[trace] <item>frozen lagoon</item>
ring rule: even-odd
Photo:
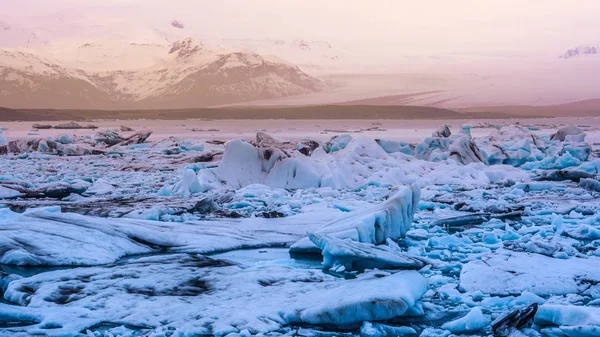
[[[19,153],[0,156],[0,227],[0,282],[3,300],[0,304],[0,335],[103,336],[287,335],[446,336],[453,334],[492,335],[493,321],[535,303],[540,306],[532,321],[508,327],[515,336],[597,336],[598,328],[600,235],[598,189],[595,120],[574,120],[586,135],[573,132],[562,139],[552,139],[565,120],[549,119],[542,121],[521,121],[521,126],[509,126],[513,121],[470,122],[470,130],[453,121],[452,137],[430,137],[442,122],[355,121],[298,121],[228,126],[227,121],[208,121],[197,129],[213,129],[218,122],[223,131],[192,131],[180,120],[164,134],[156,132],[146,143],[107,147],[90,130],[40,130],[31,136],[18,128],[24,124],[8,124],[3,134],[7,141],[17,141]],[[37,138],[72,149],[71,156],[60,156],[51,150],[26,144],[25,138]],[[144,126],[144,122],[118,122],[101,126],[100,130],[123,124]],[[96,155],[78,151],[83,147],[104,152]],[[264,130],[277,138],[255,134]],[[301,138],[318,141],[318,147]],[[330,141],[332,135],[348,134]]]

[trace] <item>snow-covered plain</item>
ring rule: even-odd
[[[160,131],[144,141],[124,140],[132,131],[108,133],[104,123],[99,130],[38,130],[27,135],[15,123],[7,124],[0,137],[0,336],[282,336],[445,336],[465,334],[483,336],[598,336],[600,327],[600,183],[597,176],[600,169],[594,123],[578,120],[579,127],[565,126],[562,120],[548,120],[510,125],[514,121],[455,123],[447,129],[441,123],[349,122],[334,129],[327,121],[293,122],[274,121],[268,128],[255,125],[209,127],[211,131],[192,131],[180,125],[181,133]],[[143,122],[129,122],[130,126],[144,130]]]

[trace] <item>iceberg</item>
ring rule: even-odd
[[[550,137],[550,140],[556,140],[561,142],[568,141],[572,141],[583,142],[585,135],[584,131],[578,127],[573,125],[568,125],[570,126],[565,126],[557,130],[557,132]]]
[[[427,292],[427,284],[424,277],[414,271],[402,271],[383,278],[371,275],[347,282],[339,287],[323,293],[318,293],[319,297],[314,299],[316,305],[305,309],[300,312],[298,317],[301,322],[319,325],[332,325],[340,327],[347,327],[367,321],[380,321],[403,315]],[[296,321],[289,317],[285,318],[289,321]],[[359,287],[360,291],[354,291]]]
[[[465,316],[453,321],[443,324],[442,328],[456,334],[460,334],[471,333],[479,331],[489,326],[490,326],[490,319],[484,315],[479,307],[475,307]]]
[[[323,150],[324,148],[325,152],[330,153],[336,152],[344,149],[352,139],[352,138],[353,137],[348,134],[344,134],[336,136],[335,136],[331,138],[328,142],[323,145]]]
[[[482,156],[478,147],[472,140],[467,137],[463,136],[454,141],[450,146],[449,149],[450,154],[449,157],[464,165],[472,163],[483,163],[487,165],[488,163],[486,158]]]
[[[402,252],[396,243],[388,239],[385,245],[376,245],[358,242],[350,239],[339,239],[332,236],[314,233],[309,235],[310,240],[322,251],[323,259],[323,265],[325,269],[337,270],[344,269],[345,271],[354,270],[362,271],[366,269],[421,269],[425,264],[422,259],[410,255]]]
[[[420,187],[416,184],[403,188],[383,203],[363,210],[358,210],[350,212],[313,233],[320,234],[326,234],[338,238],[346,238],[363,243],[382,244],[388,239],[396,240],[404,236],[411,226],[416,209],[417,209],[420,197]],[[290,249],[290,253],[318,253],[320,251],[308,237],[295,243]]]

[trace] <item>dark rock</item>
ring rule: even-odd
[[[145,143],[148,138],[150,137],[153,132],[154,131],[139,131],[129,137],[125,138],[119,145],[122,146],[126,146],[136,144],[140,144]]]
[[[125,126],[121,125],[123,126],[120,126],[120,131],[123,132],[131,132],[135,130],[129,127]]]
[[[77,123],[70,121],[72,122],[61,124],[54,126],[55,129],[97,129],[98,127],[94,125],[91,125],[83,126]]]
[[[192,162],[195,163],[205,162],[209,162],[213,161],[213,160],[216,155],[219,155],[223,153],[221,152],[206,152],[208,153],[203,153],[202,155],[195,157],[194,157]]]
[[[242,218],[242,215],[238,213],[233,211],[217,210],[214,214],[217,216],[227,218]]]
[[[529,328],[532,326],[534,317],[538,309],[538,304],[535,303],[525,308],[520,308],[501,316],[492,323],[492,328],[494,332],[494,336],[505,337],[512,336],[515,331],[525,328]]]
[[[35,129],[51,129],[52,127],[52,125],[44,124],[36,124],[32,125],[32,128]]]
[[[86,189],[81,189],[75,188],[68,184],[60,183],[52,184],[42,188],[33,193],[39,194],[43,197],[50,198],[61,199],[66,197],[72,194],[79,194],[83,193]]]
[[[572,170],[551,170],[549,171],[544,171],[540,172],[536,178],[536,180],[541,181],[563,181],[568,180],[576,182],[580,182],[581,179],[588,179],[596,177],[594,174],[591,174],[584,171]]]
[[[204,198],[196,203],[192,208],[188,209],[188,213],[193,213],[208,214],[217,210],[219,208],[218,207],[215,203],[212,198]]]
[[[262,217],[267,218],[280,218],[285,217],[285,214],[284,214],[280,212],[274,211],[270,211],[268,212],[264,212],[262,213]]]
[[[124,140],[124,138],[120,136],[117,132],[108,130],[104,130],[106,131],[101,131],[96,134],[94,138],[97,142],[101,143],[105,143],[108,147],[116,145],[120,143]]]
[[[315,150],[321,145],[317,142],[312,140],[305,140],[298,143],[297,148],[299,152],[307,156],[310,156],[314,150]]]

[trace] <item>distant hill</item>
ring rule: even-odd
[[[558,105],[546,106],[503,106],[477,107],[458,109],[454,110],[464,113],[469,113],[479,115],[488,113],[493,114],[502,114],[510,116],[560,117],[591,117],[600,116],[600,99],[590,99],[592,100],[587,100]]]
[[[38,109],[10,109],[0,110],[0,121],[48,121],[71,120],[112,119],[185,119],[203,118],[208,119],[453,119],[476,118],[504,118],[509,116],[498,113],[463,113],[441,108],[413,106],[370,106],[356,105],[352,106],[326,105],[324,106],[283,107],[248,107],[208,108],[169,110],[60,110]]]

